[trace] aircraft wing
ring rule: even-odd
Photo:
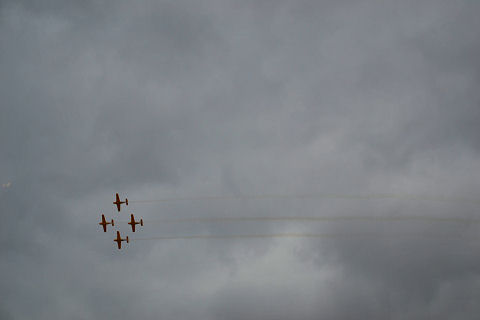
[[[116,241],[118,246],[118,249],[121,249],[121,238],[120,233],[121,232],[117,231],[117,235],[116,239],[113,240]]]
[[[113,203],[116,204],[118,212],[120,212],[121,208],[121,203],[120,198],[118,193],[116,193],[116,201]]]
[[[136,225],[135,221],[134,216],[135,215],[131,214],[131,219],[130,223],[132,228],[132,232],[135,232],[135,223]]]
[[[104,214],[102,214],[102,218],[100,223],[98,224],[102,225],[104,232],[106,232],[106,225],[107,225]]]

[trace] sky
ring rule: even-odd
[[[480,186],[480,19],[479,1],[422,0],[390,1],[359,0],[163,1],[4,1],[0,1],[0,275],[0,319],[99,319],[297,319],[477,319],[480,309],[480,280],[478,191]],[[146,222],[134,235],[126,223],[130,212]],[[111,204],[116,191],[131,202],[118,213]],[[283,235],[319,235],[315,237],[227,238],[231,235]],[[113,240],[116,229],[132,240],[118,251]],[[101,214],[116,221],[106,234],[98,224]],[[164,239],[200,235],[221,238]],[[300,217],[326,217],[330,219],[304,221]],[[242,217],[265,218],[245,221]]]

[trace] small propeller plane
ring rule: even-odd
[[[121,206],[121,204],[125,203],[128,207],[128,200],[129,199],[125,198],[125,201],[120,201],[120,198],[118,193],[116,193],[116,201],[113,202],[113,204],[117,206],[118,212],[120,212]]]
[[[121,232],[117,231],[117,235],[116,239],[115,239],[112,241],[117,242],[118,248],[119,249],[121,249],[121,242],[123,241],[127,241],[125,242],[129,243],[129,238],[128,236],[124,239],[121,238],[120,233]]]
[[[133,232],[135,232],[135,225],[140,224],[142,227],[143,225],[143,218],[142,220],[141,218],[139,222],[136,222],[133,214],[131,214],[131,221],[127,223],[130,225],[131,225],[132,231]]]
[[[107,222],[105,218],[104,214],[102,214],[102,221],[98,224],[103,226],[104,233],[105,232],[107,231],[107,225],[110,224],[113,226],[114,226],[114,221],[112,218],[111,222]]]

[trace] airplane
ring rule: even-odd
[[[135,215],[131,214],[131,221],[127,224],[131,225],[132,229],[132,232],[135,232],[135,225],[140,224],[142,227],[143,225],[143,219],[139,219],[141,220],[138,222],[135,221],[134,216]]]
[[[110,224],[113,226],[114,226],[114,221],[112,218],[111,222],[107,222],[105,218],[104,214],[102,214],[102,221],[98,224],[103,226],[104,233],[105,232],[107,231],[107,225]]]
[[[113,202],[113,204],[117,206],[118,212],[120,212],[121,206],[121,204],[125,203],[128,207],[128,199],[126,198],[124,202],[120,201],[120,198],[118,193],[116,193],[116,201]]]
[[[129,243],[129,238],[128,236],[124,239],[121,238],[120,233],[121,232],[117,231],[117,235],[116,239],[115,239],[112,241],[117,242],[118,248],[119,249],[121,249],[121,242],[123,241],[127,241],[125,242]]]

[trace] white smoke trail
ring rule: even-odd
[[[476,224],[480,223],[480,219],[459,218],[451,217],[440,217],[420,215],[384,216],[367,216],[324,216],[282,217],[202,217],[181,218],[169,219],[156,219],[150,220],[144,219],[144,224],[153,223],[197,223],[220,222],[278,222],[282,221],[299,222],[327,222],[350,221],[381,222],[421,221],[425,222],[448,223],[471,224]],[[128,222],[126,221],[118,221],[121,222]]]
[[[186,197],[175,197],[144,200],[131,200],[130,203],[153,203],[179,201],[211,200],[232,200],[265,199],[349,199],[353,200],[372,199],[388,199],[411,200],[434,201],[469,203],[480,204],[480,200],[470,198],[454,196],[432,195],[393,194],[375,194],[359,195],[352,194],[350,195],[346,194],[342,195],[334,194],[293,194],[289,195],[285,194],[265,194],[261,195],[228,196],[208,196]]]
[[[344,234],[322,233],[280,233],[278,234],[249,234],[227,235],[209,235],[163,236],[154,237],[134,238],[130,240],[135,241],[162,240],[180,240],[203,239],[251,239],[274,238],[356,238],[360,237],[362,238],[403,237],[412,237],[438,239],[455,239],[460,237],[454,235],[436,234],[426,234],[420,233],[416,234],[402,233],[404,234],[366,233],[352,233]]]
[[[131,239],[136,241],[151,240],[177,240],[200,239],[244,239],[267,238],[332,238],[344,236],[345,235],[333,234],[326,234],[296,233],[285,233],[283,234],[259,234],[219,235],[202,235],[180,236],[167,236],[153,237],[137,238]],[[364,235],[368,237],[373,235]]]

